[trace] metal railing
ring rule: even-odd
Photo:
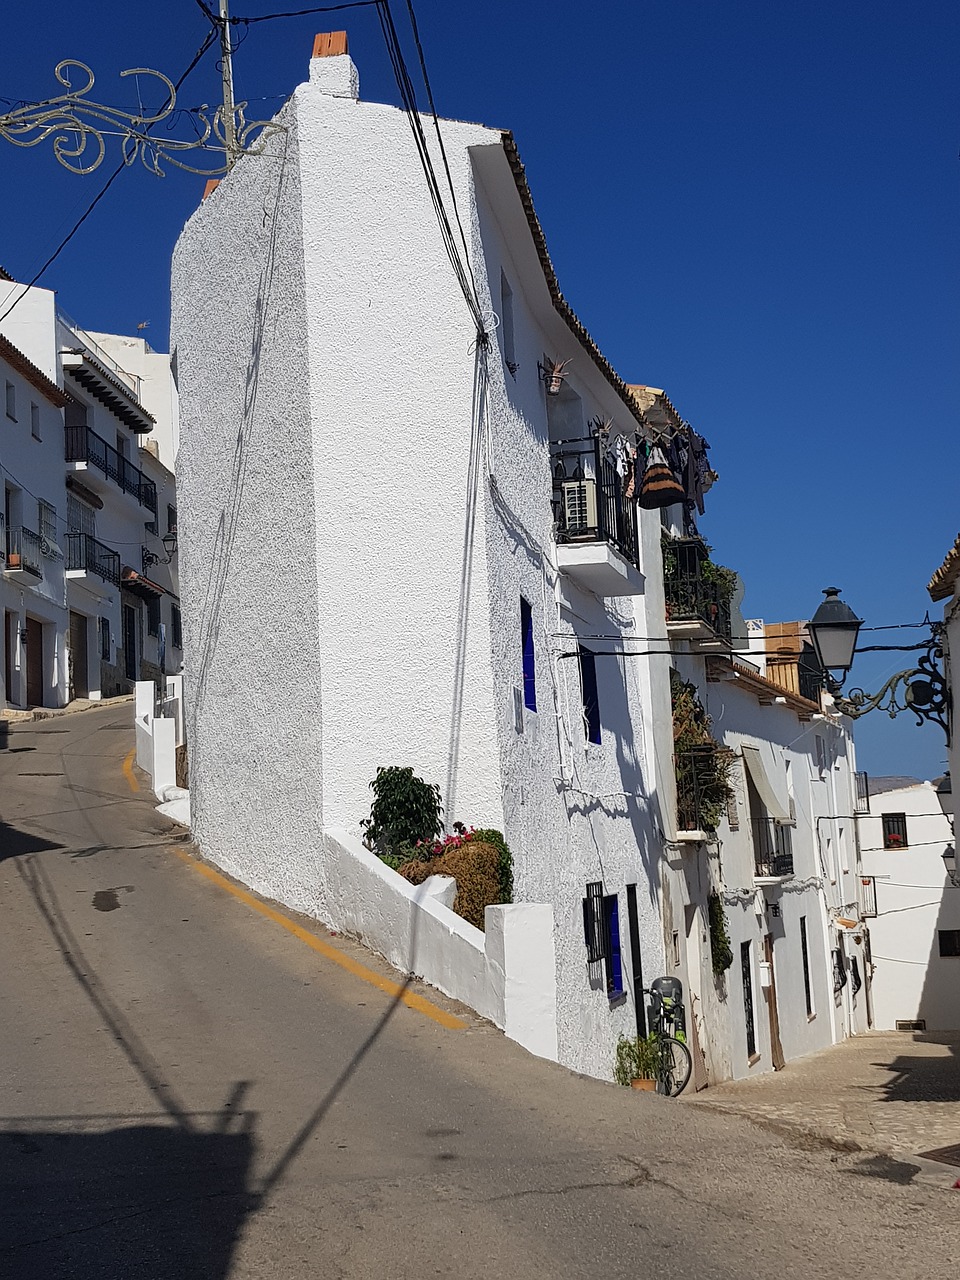
[[[41,537],[27,527],[10,527],[6,533],[6,571],[26,571],[42,579],[42,560]]]
[[[113,447],[85,425],[65,427],[65,460],[73,462],[83,462],[96,467],[117,484],[123,491],[134,495],[143,506],[155,514],[157,510],[156,484]]]
[[[711,580],[705,566],[709,561],[705,546],[699,538],[677,538],[664,541],[664,586],[670,621],[687,621],[698,619],[710,626],[717,635],[729,640],[732,636],[732,625],[729,595],[718,582]]]
[[[789,876],[794,874],[794,863],[792,847],[792,828],[784,825],[770,818],[754,818],[751,822],[753,839],[755,871],[756,876],[764,878]]]
[[[106,581],[116,585],[120,585],[120,559],[119,554],[90,535],[78,532],[69,532],[66,538],[66,569],[93,572]]]
[[[676,754],[674,759],[677,789],[677,831],[715,830],[725,807],[717,749],[708,745]]]
[[[550,451],[553,474],[553,507],[558,543],[606,541],[615,547],[634,565],[638,563],[636,502],[625,496],[625,478],[620,476],[614,462],[602,453],[599,438],[558,442]]]
[[[128,372],[88,333],[77,325],[67,313],[58,307],[57,318],[60,323],[79,339],[80,344],[101,364],[132,392],[139,402],[142,378]]]
[[[855,786],[854,815],[865,815],[870,813],[869,777],[865,771],[857,771],[854,775]]]

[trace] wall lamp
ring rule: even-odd
[[[950,880],[954,887],[960,888],[960,880],[957,875],[957,864],[955,848],[952,845],[947,847],[942,856],[944,867]]]
[[[863,622],[840,597],[840,589],[833,587],[824,590],[825,597],[809,622],[807,628],[828,689],[841,713],[855,719],[875,709],[883,709],[893,718],[904,710],[916,714],[918,726],[926,720],[937,722],[949,737],[950,696],[939,661],[943,658],[941,623],[928,622],[932,633],[926,641],[913,645],[880,645],[857,647],[858,634]],[[923,651],[913,666],[895,674],[874,695],[856,687],[841,697],[842,684],[853,663],[855,654],[874,651]],[[840,674],[838,681],[831,672]]]
[[[145,547],[142,551],[142,563],[144,571],[149,567],[155,564],[170,564],[178,549],[178,542],[176,530],[171,530],[160,539],[166,553],[165,557],[149,551]]]

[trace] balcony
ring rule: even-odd
[[[578,440],[558,442],[552,449],[553,485],[552,503],[555,521],[559,570],[598,596],[611,597],[643,594],[643,575],[639,572],[636,504],[624,496],[624,481],[613,462],[602,454],[599,437],[586,437]]]
[[[664,584],[667,609],[667,628],[669,637],[697,642],[697,648],[728,649],[732,638],[732,624],[730,603],[732,595],[731,571],[714,564],[709,558],[709,550],[700,537],[665,539],[663,544]]]
[[[866,815],[870,813],[869,775],[863,771],[859,771],[854,774],[855,786],[854,815]]]
[[[755,881],[759,884],[775,884],[794,875],[794,865],[792,846],[792,828],[768,817],[752,819],[751,823],[754,849]]]
[[[120,559],[119,554],[89,535],[77,532],[67,533],[66,546],[66,569],[68,574],[75,577],[88,573],[96,574],[104,581],[119,587],[120,581]]]
[[[730,755],[718,746],[707,745],[676,753],[674,758],[677,790],[677,824],[678,840],[686,842],[703,842],[709,839],[727,810],[729,791],[727,761]]]
[[[6,577],[24,582],[36,582],[43,578],[41,540],[39,535],[24,527],[10,527],[5,534],[6,560],[3,571]]]
[[[66,426],[65,431],[65,461],[76,463],[95,468],[124,491],[134,496],[143,507],[155,514],[157,510],[156,485],[148,477],[115,449],[86,426]]]

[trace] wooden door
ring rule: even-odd
[[[88,620],[85,616],[71,611],[69,616],[70,628],[70,698],[87,698],[89,694],[88,671]]]
[[[43,629],[42,622],[28,615],[26,621],[27,638],[26,651],[27,706],[44,706],[44,692]]]
[[[769,983],[764,989],[768,1012],[772,1063],[775,1071],[784,1068],[785,1060],[780,1037],[774,966],[774,952],[772,935],[768,933],[764,937],[764,958],[768,967]]]

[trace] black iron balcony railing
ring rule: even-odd
[[[717,747],[705,745],[683,752],[675,753],[675,769],[677,788],[677,827],[679,831],[715,831],[726,809],[727,786],[725,781],[726,771],[721,764]]]
[[[625,482],[611,459],[603,455],[599,438],[586,437],[580,440],[564,441],[552,447],[553,487],[553,504],[558,543],[596,542],[607,541],[635,565],[639,562],[635,501],[624,496]]]
[[[664,582],[669,621],[690,621],[698,619],[708,624],[717,635],[728,640],[732,637],[730,593],[723,583],[712,578],[711,574],[717,569],[709,559],[705,545],[700,538],[677,538],[664,541]]]
[[[78,532],[69,532],[66,539],[66,570],[80,570],[95,573],[105,581],[120,586],[120,561],[119,554],[90,535]]]
[[[754,850],[755,872],[757,877],[765,878],[791,876],[794,872],[794,864],[792,846],[792,828],[781,824],[770,818],[755,818],[751,821]]]
[[[869,777],[865,771],[859,771],[854,774],[855,788],[854,815],[865,815],[870,813]]]
[[[10,527],[6,533],[6,571],[23,571],[31,574],[38,578],[42,578],[42,559],[41,540],[39,535],[25,527]]]
[[[87,426],[66,426],[65,433],[65,461],[83,462],[96,467],[124,491],[136,497],[140,504],[155,514],[157,510],[156,485],[145,474]]]

